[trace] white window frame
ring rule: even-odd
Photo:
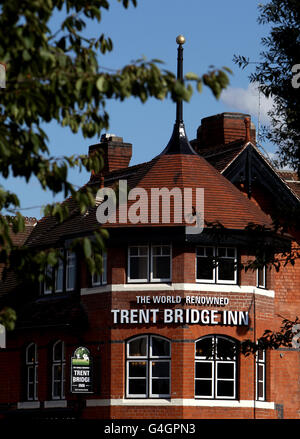
[[[66,291],[74,291],[76,288],[77,266],[77,262],[76,253],[72,251],[68,250],[67,249],[66,256]],[[69,268],[73,269],[72,272],[74,276],[74,286],[69,287],[69,280],[71,279],[69,276]],[[71,261],[72,263],[69,262]]]
[[[29,401],[34,401],[38,400],[38,395],[37,397],[38,391],[38,360],[37,347],[36,343],[30,343],[26,348],[25,356],[26,368],[26,400]],[[28,357],[28,354],[29,350],[34,346],[34,358],[32,362]],[[29,386],[33,384],[33,397],[29,397]],[[33,381],[30,381],[29,376],[30,376],[30,372],[31,368],[33,371]]]
[[[52,351],[52,370],[51,391],[51,395],[53,400],[60,400],[65,399],[65,363],[66,365],[65,356],[65,345],[63,341],[59,340],[53,344]],[[55,359],[55,354],[54,356],[55,349],[58,344],[61,344],[61,358],[58,360]],[[61,389],[60,394],[61,395],[55,395],[54,393],[55,383],[58,383],[56,382],[60,382]],[[61,367],[61,370],[60,379],[58,380],[55,379],[55,368],[57,367]]]
[[[198,355],[196,351],[196,345],[199,340],[206,338],[212,338],[212,344],[217,343],[219,338],[223,338],[232,343],[235,344],[235,341],[230,338],[226,336],[216,335],[207,336],[202,337],[195,341],[195,363],[194,368],[195,390],[195,399],[201,399],[224,400],[233,400],[237,399],[237,356],[235,356],[231,359],[226,360],[224,359],[220,359],[214,354],[214,358]],[[218,378],[217,370],[218,364],[227,364],[229,363],[233,364],[234,367],[233,372],[234,370],[233,378],[228,379],[222,378]],[[210,363],[212,368],[212,378],[202,378],[196,377],[196,363]],[[218,381],[229,381],[233,382],[234,396],[218,396]],[[196,381],[202,381],[206,381],[210,380],[212,382],[212,386],[211,395],[196,395]]]
[[[196,259],[195,264],[196,264],[195,268],[196,280],[197,283],[220,284],[227,284],[236,285],[238,277],[236,263],[237,265],[237,248],[228,246],[220,246],[216,247],[208,245],[207,246],[203,245],[204,246],[196,246]],[[207,248],[213,248],[213,258],[216,258],[215,266],[213,268],[213,279],[205,279],[197,278],[197,267],[198,259],[203,259],[207,258],[206,251]],[[219,279],[219,262],[217,258],[224,259],[233,259],[235,267],[234,270],[234,280],[227,280]],[[218,256],[218,249],[226,249],[226,256],[222,257]],[[227,256],[227,249],[234,250],[234,257]],[[203,248],[205,253],[204,256],[197,254],[197,249]]]
[[[257,351],[255,355],[256,366],[255,371],[256,369],[256,377],[255,375],[256,381],[256,400],[259,401],[266,401],[266,353],[265,349],[263,349],[259,351],[263,353],[263,358],[261,361],[258,356],[259,352]],[[263,396],[258,396],[258,393],[259,383],[263,383]],[[259,380],[259,376],[258,371],[259,366],[262,366],[263,370],[263,376],[262,380]]]
[[[103,252],[102,257],[102,268],[103,270],[101,274],[100,273],[96,273],[92,274],[92,286],[94,287],[104,285],[108,284],[107,283],[107,252]],[[96,279],[95,281],[95,277],[96,275]]]
[[[236,284],[237,282],[237,249],[234,247],[221,246],[216,248],[216,257],[219,259],[233,259],[234,265],[234,280],[227,280],[219,279],[219,261],[217,261],[216,268],[216,283],[221,284]],[[221,249],[225,249],[226,251],[226,256],[222,257],[218,256],[218,250]],[[228,256],[227,255],[227,249],[234,250],[234,257]]]
[[[171,393],[171,342],[167,339],[158,335],[154,335],[145,334],[132,338],[126,342],[126,398],[142,398],[146,399],[155,398],[169,398]],[[152,355],[152,348],[153,338],[159,338],[169,343],[169,356],[156,356]],[[144,336],[146,339],[146,355],[136,356],[129,356],[129,347],[130,343],[139,338],[143,338]],[[129,394],[129,383],[130,379],[146,379],[146,394]],[[146,362],[146,377],[129,377],[129,364],[133,362]],[[167,362],[169,365],[169,377],[152,377],[152,367],[154,362]],[[152,391],[153,382],[156,378],[159,379],[164,379],[168,380],[169,384],[170,393],[166,394],[154,394]]]
[[[208,257],[206,254],[206,249],[209,248],[213,250],[213,258],[215,258],[215,247],[211,246],[197,246],[196,249],[196,266],[195,270],[196,276],[196,281],[200,283],[212,283],[212,284],[216,283],[216,267],[213,267],[213,278],[211,279],[205,279],[197,278],[197,270],[198,258],[200,259],[204,259]],[[199,248],[203,248],[204,250],[205,255],[204,256],[200,255],[197,254],[197,249]]]
[[[259,268],[256,269],[256,286],[259,288],[266,288],[266,266],[264,265],[263,267]],[[262,270],[263,278],[263,284],[260,284],[259,281],[259,270]]]
[[[147,245],[132,245],[128,247],[128,270],[127,281],[131,283],[135,283],[148,282],[149,280],[149,246]],[[130,265],[131,261],[131,257],[140,257],[147,258],[147,278],[131,279],[130,276],[131,267]],[[138,248],[138,249],[142,248],[146,248],[147,250],[147,255],[130,255],[130,249],[132,249],[133,248]]]
[[[167,282],[171,281],[172,277],[172,246],[169,244],[164,244],[158,245],[155,244],[151,245],[151,261],[150,278],[150,282]],[[154,278],[153,275],[153,261],[154,257],[166,257],[169,256],[170,272],[170,276],[166,278]],[[163,248],[161,247],[165,247],[169,248],[169,255],[154,255],[153,253],[153,249],[156,248]]]
[[[53,268],[49,263],[46,267],[45,272],[45,276],[48,276],[52,280],[50,285],[47,285],[47,281],[46,277],[44,280],[43,287],[43,294],[45,295],[49,295],[53,294]]]
[[[55,269],[55,282],[54,289],[55,293],[59,293],[63,292],[64,286],[64,260],[60,258],[59,257],[58,265]],[[57,283],[58,273],[61,272],[62,274],[62,286],[61,288],[57,288]],[[63,256],[63,250],[60,251],[60,256]]]
[[[146,245],[132,245],[128,247],[128,268],[127,283],[149,283],[170,282],[172,278],[172,244],[158,244]],[[138,256],[147,258],[147,278],[131,279],[130,276],[130,263],[131,257],[140,257]],[[166,278],[153,278],[153,257],[165,257],[169,256],[170,266],[170,277]],[[169,247],[169,255],[153,255],[153,249],[159,247]],[[147,255],[136,255],[130,256],[130,248],[147,248]]]

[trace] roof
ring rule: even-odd
[[[286,184],[292,191],[295,195],[300,201],[300,181],[297,172],[293,171],[277,171],[278,175],[283,179]]]
[[[184,189],[192,189],[192,207],[198,208],[196,200],[196,188],[204,188],[204,215],[205,227],[209,227],[213,224],[220,224],[228,229],[241,230],[245,229],[250,222],[262,226],[271,227],[272,221],[260,208],[250,201],[229,181],[211,164],[204,158],[195,153],[186,137],[183,123],[175,124],[170,141],[162,153],[148,162],[109,173],[105,176],[104,183],[105,187],[111,187],[120,180],[126,180],[129,190],[135,188],[143,191],[148,196],[144,199],[138,197],[128,202],[127,213],[138,200],[140,209],[148,213],[148,217],[141,222],[135,223],[130,222],[127,214],[127,221],[120,221],[118,208],[116,222],[104,224],[106,228],[160,226],[184,226],[188,224],[184,218]],[[94,231],[100,226],[96,217],[96,207],[91,209],[82,216],[71,198],[66,201],[71,212],[70,217],[62,223],[56,222],[54,218],[44,218],[40,220],[27,242],[30,245],[52,245],[65,238]],[[171,190],[175,188],[179,189],[182,196],[182,215],[179,220],[174,218],[174,198],[171,196],[170,211],[170,220],[166,221],[162,216],[162,208],[160,204],[158,217],[153,221],[153,206],[151,205],[152,189],[163,189]],[[223,156],[223,163],[228,162],[229,156],[231,160],[241,149],[241,143],[234,142],[226,150],[226,154],[220,152],[219,157]],[[97,185],[97,181],[93,180],[92,184]]]
[[[25,231],[16,233],[11,232],[10,236],[12,240],[14,246],[21,247],[26,241],[34,229],[37,222],[36,218],[31,218],[25,217]],[[5,265],[0,263],[0,296],[6,293],[15,288],[18,284],[16,277],[11,271],[8,272],[4,280],[2,279]]]

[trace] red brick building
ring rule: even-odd
[[[224,113],[203,119],[195,140],[188,142],[182,120],[178,115],[169,144],[149,162],[130,167],[132,146],[119,137],[103,135],[100,144],[90,146],[90,153],[101,147],[105,155],[105,166],[101,175],[92,174],[88,184],[117,191],[125,181],[130,192],[125,204],[119,201],[115,212],[103,208],[108,199],[98,196],[95,207],[82,216],[71,198],[67,202],[72,211],[70,219],[58,225],[53,218],[43,218],[36,224],[27,240],[27,246],[43,249],[54,247],[61,249],[65,261],[52,271],[52,283],[29,288],[21,284],[2,296],[0,304],[11,303],[18,309],[17,329],[8,335],[7,348],[0,351],[0,413],[2,417],[68,417],[86,419],[160,418],[164,419],[251,418],[299,418],[300,396],[299,372],[300,352],[295,348],[261,351],[256,355],[244,356],[238,351],[239,342],[246,339],[257,340],[266,329],[278,329],[283,318],[296,319],[300,297],[300,264],[289,265],[277,272],[270,266],[245,271],[240,265],[256,258],[258,248],[279,248],[290,243],[290,238],[282,238],[270,231],[272,216],[282,206],[299,207],[300,185],[295,173],[278,173],[255,145],[255,129],[248,114]],[[78,236],[88,236],[99,227],[99,211],[111,221],[104,225],[109,232],[102,274],[91,276],[82,257],[69,250],[71,241]],[[190,221],[204,217],[203,231],[193,234]],[[262,228],[259,234],[247,229],[250,222]],[[292,230],[292,245],[299,243],[300,234]],[[165,202],[170,209],[170,215],[164,211]],[[152,198],[160,200],[158,209]]]

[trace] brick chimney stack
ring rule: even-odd
[[[97,150],[103,151],[104,167],[101,171],[100,175],[96,175],[92,170],[91,180],[97,180],[103,178],[103,175],[116,170],[128,167],[132,156],[132,144],[123,142],[123,138],[112,134],[102,134],[100,143],[89,146],[89,154],[91,154]]]
[[[197,138],[191,142],[194,147],[194,144],[199,151],[203,148],[225,145],[231,142],[239,140],[250,141],[254,144],[256,144],[256,132],[254,124],[251,121],[251,117],[247,114],[226,112],[202,119],[199,127],[197,131]],[[245,126],[245,120],[248,125]]]

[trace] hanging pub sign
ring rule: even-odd
[[[92,359],[90,353],[88,349],[84,347],[78,347],[74,352],[73,356],[71,359],[71,393],[92,393],[93,382],[92,365]]]

